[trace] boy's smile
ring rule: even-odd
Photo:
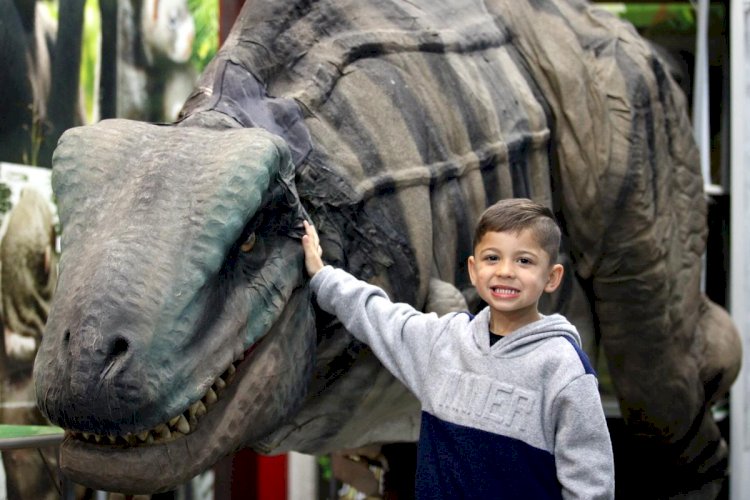
[[[471,280],[480,296],[491,308],[491,320],[490,329],[493,333],[504,335],[539,319],[537,304],[542,293],[555,291],[562,277],[563,269],[560,264],[550,265],[549,256],[539,245],[531,230],[525,229],[517,233],[491,231],[486,233],[478,243],[472,256],[468,258],[468,268]]]
[[[510,298],[518,296],[520,293],[520,291],[516,289],[507,287],[491,287],[490,289],[493,294],[501,298]]]

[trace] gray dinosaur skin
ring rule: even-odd
[[[549,306],[568,315],[584,334],[592,358],[599,337],[625,421],[640,451],[638,470],[659,477],[662,497],[689,491],[697,498],[715,497],[726,469],[726,447],[709,407],[728,390],[739,369],[740,343],[727,314],[700,294],[700,258],[706,241],[705,206],[697,154],[679,90],[645,42],[619,20],[574,1],[285,2],[247,1],[227,43],[204,73],[179,122],[166,127],[117,119],[67,131],[55,151],[53,180],[63,231],[59,281],[35,367],[37,399],[44,414],[70,431],[61,449],[60,467],[76,481],[99,489],[133,493],[163,491],[187,480],[243,445],[265,453],[320,453],[372,443],[415,440],[419,429],[419,405],[405,388],[331,318],[317,311],[307,289],[299,240],[301,220],[309,218],[317,225],[327,261],[384,287],[393,299],[436,311],[464,308],[470,287],[465,267],[473,222],[486,205],[501,197],[530,196],[553,207],[563,223],[567,283]]]

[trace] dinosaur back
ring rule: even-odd
[[[422,305],[426,297],[428,280],[431,275],[464,288],[469,285],[464,263],[471,250],[471,226],[487,204],[506,196],[529,196],[550,205],[549,116],[546,104],[511,41],[511,32],[479,2],[322,2],[254,3],[247,6],[211,71],[203,78],[216,88],[217,74],[246,74],[244,67],[265,87],[266,99],[298,103],[310,143],[297,148],[307,156],[298,155],[298,187],[314,218],[318,213],[328,258],[356,274],[384,286],[398,299]],[[300,136],[293,132],[300,124],[279,111],[274,125],[295,144]]]

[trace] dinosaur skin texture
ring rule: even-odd
[[[584,335],[588,353],[608,375],[638,459],[632,465],[644,480],[628,491],[665,496],[716,497],[727,470],[727,449],[710,407],[727,392],[739,370],[741,345],[728,315],[700,292],[701,257],[706,241],[706,201],[684,97],[661,60],[630,26],[582,1],[331,1],[247,0],[227,42],[204,73],[176,123],[164,126],[116,119],[67,131],[55,151],[53,177],[63,235],[58,285],[34,371],[39,408],[68,432],[59,456],[62,469],[77,482],[103,490],[136,493],[162,491],[182,483],[243,446],[271,454],[292,450],[317,454],[374,443],[416,440],[419,427],[419,403],[337,321],[317,310],[306,284],[300,241],[302,220],[309,217],[319,230],[326,260],[382,287],[395,299],[425,310],[477,309],[466,271],[473,224],[485,206],[500,198],[525,195],[553,207],[564,229],[563,256],[567,279],[545,308],[566,314]]]

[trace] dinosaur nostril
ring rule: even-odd
[[[116,367],[122,364],[126,358],[125,356],[130,347],[129,342],[126,338],[118,337],[112,343],[107,357],[104,361],[104,366],[101,375],[102,378],[106,378],[114,375],[117,371]]]
[[[64,333],[63,341],[66,345],[69,343],[70,337],[71,334],[69,329],[66,329]]]
[[[110,353],[110,358],[115,358],[127,352],[129,347],[129,344],[127,340],[123,338],[118,338],[113,344]]]

